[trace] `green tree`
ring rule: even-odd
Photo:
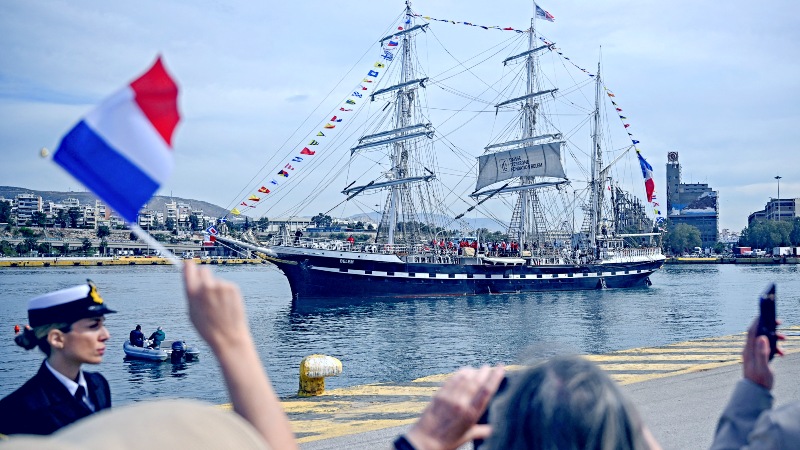
[[[754,222],[748,227],[742,230],[740,237],[739,244],[743,246],[749,246],[753,248],[768,249],[778,246],[787,246],[791,245],[793,232],[795,227],[795,223],[786,221],[775,221],[759,220]]]
[[[258,219],[257,224],[257,229],[262,232],[266,231],[269,227],[270,222],[268,218],[267,217],[263,217]]]
[[[22,242],[18,243],[15,249],[18,255],[22,255],[36,249],[38,245],[38,243],[35,237],[30,236],[24,238]]]
[[[171,217],[170,217],[165,220],[165,226],[166,230],[170,231],[174,231],[175,229],[175,220]]]
[[[72,207],[68,209],[67,213],[69,220],[69,228],[78,228],[78,222],[82,215],[80,209],[76,207]]]
[[[81,247],[84,253],[84,254],[88,254],[92,247],[92,243],[88,238],[84,238],[82,242],[82,243]]]
[[[54,225],[58,225],[61,228],[65,228],[69,219],[68,215],[66,211],[62,209],[59,209],[56,214],[56,216],[54,221]]]
[[[37,250],[40,254],[47,255],[49,255],[53,253],[53,249],[51,244],[49,242],[45,242],[38,245]]]
[[[0,241],[0,254],[7,256],[11,256],[14,255],[15,251],[14,246],[12,246],[7,240],[4,240]]]
[[[330,227],[333,221],[333,220],[329,215],[325,215],[320,213],[315,216],[311,218],[311,222],[315,224],[316,227],[322,228],[326,227]]]
[[[108,226],[102,225],[98,227],[96,234],[98,238],[102,239],[109,236],[111,232]]]
[[[793,221],[793,227],[789,237],[790,241],[793,246],[800,246],[800,217],[796,217]]]
[[[135,233],[131,232],[129,235],[129,240],[132,241],[137,241],[138,239],[138,238]]]
[[[702,242],[699,230],[695,227],[691,225],[681,223],[674,226],[667,234],[665,238],[665,243],[668,249],[674,254],[680,254],[691,250],[695,247],[701,246]]]
[[[200,220],[196,214],[192,214],[189,216],[189,220],[191,231],[197,231],[201,228],[199,228]]]
[[[10,201],[0,201],[0,223],[9,223],[11,218],[11,212],[12,206]]]
[[[33,230],[30,228],[24,227],[20,227],[19,230],[20,236],[21,234],[24,238],[28,238],[37,236],[37,232]]]
[[[727,245],[721,242],[717,242],[714,246],[713,250],[715,254],[720,254],[724,252],[727,246]]]
[[[34,212],[33,213],[33,223],[40,227],[45,227],[45,226],[47,222],[47,216],[44,212],[36,211]]]
[[[98,249],[102,255],[106,255],[108,247],[108,242],[104,239],[103,238],[100,242]]]
[[[30,248],[25,242],[24,240],[16,245],[15,250],[19,256],[27,253],[30,251]]]

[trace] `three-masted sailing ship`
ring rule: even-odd
[[[435,151],[436,144],[453,145],[433,124],[421,101],[427,88],[441,81],[419,73],[414,40],[430,26],[407,5],[400,28],[381,39],[378,45],[394,47],[386,62],[394,67],[395,83],[372,86],[371,100],[386,104],[365,127],[368,131],[350,146],[351,157],[366,156],[368,160],[381,161],[383,170],[363,171],[361,183],[353,180],[341,193],[348,202],[363,196],[382,196],[381,219],[374,237],[359,243],[283,232],[267,243],[245,243],[221,237],[229,244],[259,249],[287,276],[294,298],[347,297],[353,296],[386,297],[464,295],[635,287],[650,285],[649,277],[664,264],[657,227],[647,216],[643,203],[616,184],[611,170],[625,156],[631,156],[631,147],[616,149],[611,161],[604,160],[602,118],[603,84],[599,71],[580,86],[561,91],[540,73],[540,55],[554,51],[554,45],[536,34],[534,13],[530,28],[519,35],[526,39],[525,47],[501,61],[504,67],[519,67],[505,77],[522,92],[502,88],[495,91],[504,98],[493,102],[494,115],[514,116],[509,125],[473,159],[473,178],[477,179],[460,201],[466,211],[456,215],[450,199],[456,188],[445,185],[453,162]],[[505,241],[493,242],[469,229],[462,217],[474,209],[482,210],[494,201],[506,208]],[[595,102],[583,110],[585,126],[562,132],[553,117],[560,105],[576,103],[569,97],[587,84]],[[589,168],[582,171],[583,181],[567,177],[567,155],[590,162]],[[573,150],[582,139],[575,130],[584,130],[587,150]],[[446,230],[460,227],[462,236],[454,236]]]

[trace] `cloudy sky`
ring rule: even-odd
[[[0,7],[0,143],[0,184],[43,190],[83,190],[79,184],[48,159],[39,157],[39,148],[55,149],[60,139],[91,107],[143,72],[160,53],[180,85],[183,120],[174,139],[176,171],[159,193],[204,200],[229,207],[266,159],[291,135],[363,55],[376,47],[375,42],[402,11],[404,2],[383,0],[276,2],[153,1],[117,2],[3,0]],[[750,212],[763,208],[768,199],[777,195],[776,175],[781,175],[781,197],[800,197],[800,26],[800,2],[778,0],[755,3],[742,1],[570,0],[543,0],[541,5],[556,17],[556,23],[541,23],[544,33],[583,67],[593,68],[602,45],[605,83],[616,92],[645,155],[656,170],[656,185],[665,200],[665,167],[667,151],[679,151],[684,182],[706,182],[719,191],[721,227],[741,231]],[[528,0],[416,0],[411,6],[422,15],[484,24],[527,28],[532,6]],[[463,46],[482,47],[498,32],[463,27]]]

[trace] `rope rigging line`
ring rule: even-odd
[[[300,129],[302,129],[311,117],[329,99],[331,95],[355,69],[372,49],[374,44],[370,44],[368,48],[359,59],[337,83],[331,89],[304,120],[279,147],[279,150],[285,148],[288,142],[296,136]],[[280,157],[281,153],[279,151],[274,153],[272,157],[261,167],[237,196],[237,198],[243,198],[244,194],[252,184],[271,163],[276,157]],[[294,150],[292,149],[284,155],[282,157],[287,158]],[[404,12],[396,17],[393,23],[396,23],[404,13]],[[238,201],[232,201],[229,205],[239,204]],[[393,26],[388,26],[384,33],[393,28]],[[266,180],[270,176],[265,176],[262,181]],[[273,169],[278,168],[276,165]],[[320,125],[325,122],[320,122]],[[229,212],[232,209],[228,208]]]

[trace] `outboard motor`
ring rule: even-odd
[[[186,344],[182,341],[176,341],[172,343],[171,363],[178,363],[182,361],[186,350]]]

